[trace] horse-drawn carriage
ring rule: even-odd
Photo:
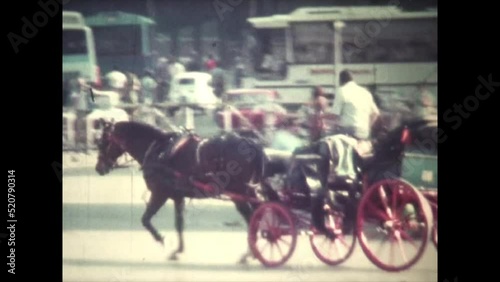
[[[253,214],[250,222],[248,241],[254,256],[265,266],[272,267],[284,264],[293,254],[298,234],[308,234],[314,254],[326,264],[337,265],[347,260],[352,253],[357,240],[368,259],[378,267],[387,271],[400,271],[409,268],[417,262],[425,250],[430,238],[437,248],[437,147],[429,148],[429,144],[435,141],[429,131],[435,133],[436,125],[425,121],[419,121],[397,128],[374,142],[372,154],[363,156],[357,153],[352,154],[355,171],[354,177],[320,178],[331,171],[333,164],[334,171],[342,161],[336,153],[333,157],[322,157],[320,147],[328,143],[324,140],[300,150],[288,157],[279,154],[267,153],[270,161],[268,166],[272,168],[268,175],[282,180],[276,184],[280,201],[263,203]],[[330,234],[319,233],[311,224],[311,215],[310,186],[319,185],[322,180],[327,184],[329,192],[324,203],[325,224]],[[404,179],[410,177],[413,182]],[[325,167],[325,160],[329,162]],[[421,175],[420,179],[414,175]]]
[[[324,178],[340,162],[339,155],[323,155],[325,142],[319,142],[298,150],[292,154],[277,154],[264,149],[249,139],[240,137],[236,134],[227,134],[205,140],[190,132],[176,132],[166,133],[145,124],[126,122],[106,126],[99,142],[99,155],[96,170],[102,175],[109,173],[119,155],[127,152],[142,165],[145,181],[152,194],[142,218],[142,223],[158,242],[163,243],[163,238],[151,224],[151,219],[168,198],[173,199],[175,206],[175,225],[179,235],[179,248],[171,255],[174,259],[183,249],[183,202],[185,197],[207,198],[225,195],[235,203],[236,207],[248,224],[248,243],[252,254],[265,266],[272,267],[284,264],[293,254],[299,232],[308,234],[314,254],[322,261],[330,265],[335,265],[347,260],[354,250],[355,242],[359,241],[363,251],[374,264],[387,271],[401,271],[414,265],[422,255],[431,236],[437,248],[437,191],[423,191],[402,178],[409,172],[404,170],[409,140],[422,140],[430,126],[426,122],[414,123],[394,129],[373,141],[373,155],[353,154],[354,174],[349,177]],[[324,212],[328,233],[320,233],[311,227],[310,187],[326,180],[328,193],[322,206]],[[425,170],[424,180],[432,179]],[[394,250],[398,250],[398,256],[394,257]]]

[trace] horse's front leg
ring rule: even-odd
[[[164,243],[164,239],[157,230],[151,223],[152,218],[165,203],[168,197],[168,195],[164,193],[152,192],[151,196],[141,220],[143,225],[151,234],[156,241],[163,245]]]
[[[175,199],[174,197],[175,215],[175,225],[178,236],[179,245],[177,250],[176,250],[170,255],[169,259],[172,260],[177,260],[178,258],[178,254],[183,252],[184,250],[183,230],[184,226],[184,216],[183,218],[185,204],[184,197],[176,197]]]
[[[251,203],[245,202],[234,202],[236,207],[238,211],[243,217],[248,227],[252,213],[255,207],[250,204]],[[242,264],[246,264],[249,257],[253,257],[253,255],[251,251],[249,245],[246,252],[240,258],[239,263]]]

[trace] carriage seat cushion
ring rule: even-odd
[[[373,157],[373,151],[372,142],[367,140],[359,140],[357,143],[355,150],[359,157],[364,160],[367,159],[369,159]]]

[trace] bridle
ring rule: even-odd
[[[109,156],[112,145],[116,145],[120,147],[122,150],[126,151],[126,144],[116,137],[112,132],[113,127],[108,133],[104,133],[109,136],[107,136],[108,144],[106,148],[103,153],[104,154],[99,154],[98,158],[101,161],[109,167],[111,168],[117,160],[114,160]]]

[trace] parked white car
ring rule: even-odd
[[[214,110],[220,102],[220,99],[215,96],[212,85],[212,77],[210,74],[201,72],[186,72],[176,75],[172,80],[169,95],[170,101],[176,103],[191,103],[196,105],[195,108],[206,110]]]

